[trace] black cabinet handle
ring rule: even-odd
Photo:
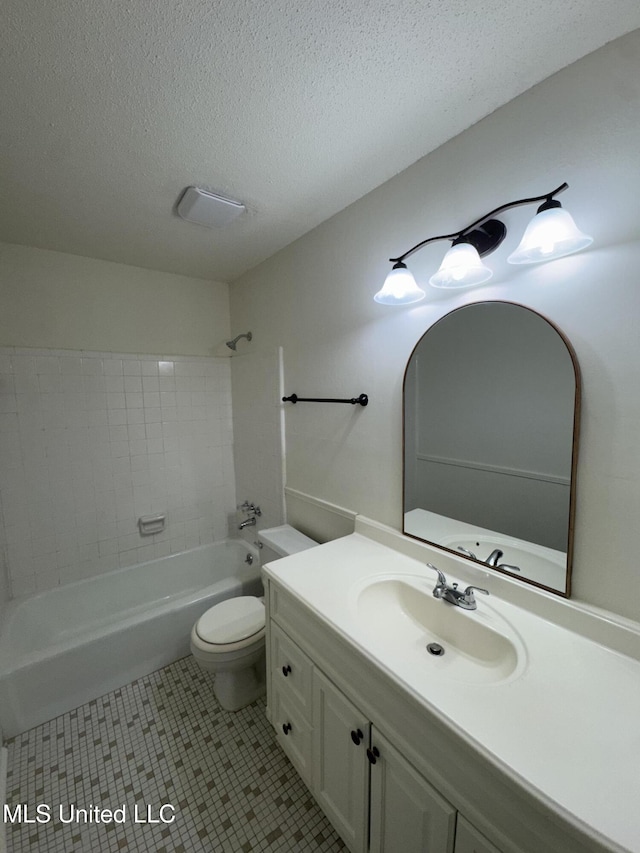
[[[350,734],[353,742],[356,746],[359,746],[364,736],[361,730],[357,729],[358,730],[352,730]]]
[[[368,760],[372,765],[376,764],[377,760],[380,756],[380,753],[377,747],[374,746],[372,749],[367,748],[366,752]]]
[[[287,665],[282,667],[282,672],[284,677],[287,677],[291,672],[291,666],[287,664]]]
[[[288,723],[283,724],[282,727],[283,732],[286,736],[292,729],[292,728],[291,724],[287,722]]]

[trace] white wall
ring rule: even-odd
[[[235,507],[230,359],[210,356],[229,335],[228,291],[226,285],[18,246],[0,246],[0,545],[10,578],[4,594],[20,595],[224,538]],[[141,538],[136,523],[139,516],[166,512],[167,524],[165,532]]]
[[[232,386],[241,388],[244,392],[233,400],[234,447],[239,449],[234,455],[234,468],[238,489],[238,505],[246,500],[260,507],[262,515],[258,518],[256,526],[246,527],[241,535],[249,542],[256,542],[256,529],[264,529],[282,524],[284,519],[283,490],[283,457],[280,398],[281,394],[281,354],[279,348],[261,349],[259,343],[240,341],[231,361]],[[248,517],[240,511],[234,520],[236,524]]]
[[[218,349],[229,333],[228,288],[226,284],[170,274],[52,251],[0,243],[0,346],[8,346],[174,355],[227,355]]]
[[[576,351],[584,380],[575,546],[574,597],[640,619],[640,574],[636,567],[636,530],[640,509],[640,455],[636,450],[640,426],[640,396],[637,377],[640,349],[637,321],[640,315],[638,202],[640,187],[637,153],[640,149],[640,31],[607,46],[532,89],[242,277],[231,289],[233,328],[251,328],[261,348],[284,347],[285,392],[311,396],[371,396],[368,408],[314,404],[286,406],[287,485],[400,528],[402,501],[402,374],[414,344],[433,322],[458,305],[490,298],[519,302],[547,316],[568,336]],[[590,251],[545,265],[518,269],[505,264],[534,209],[517,209],[504,216],[510,235],[489,260],[496,273],[491,282],[474,290],[448,296],[431,289],[425,302],[403,309],[386,308],[371,301],[389,269],[388,260],[427,236],[456,230],[501,203],[551,190],[566,180],[571,187],[561,198],[582,228],[596,239]],[[411,259],[412,270],[424,284],[446,247],[436,243]],[[252,435],[243,433],[243,441],[261,442],[258,423]],[[236,384],[233,398],[242,399],[243,389]]]

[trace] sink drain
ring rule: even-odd
[[[444,655],[445,651],[441,645],[437,643],[429,643],[426,647],[430,654],[436,656],[440,656]]]

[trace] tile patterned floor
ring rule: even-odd
[[[11,808],[27,803],[29,820],[51,818],[45,823],[7,822],[8,853],[220,853],[341,851],[345,849],[277,744],[264,712],[264,700],[233,714],[219,708],[209,680],[188,657],[12,739],[8,744],[9,760],[7,798]],[[122,809],[115,813],[118,823],[96,809]],[[87,815],[72,812],[72,807],[87,810]],[[37,814],[38,804],[48,807]]]

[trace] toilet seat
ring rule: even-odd
[[[212,652],[230,652],[261,642],[265,634],[265,609],[262,600],[252,596],[241,596],[223,601],[208,609],[195,624],[193,633],[199,641],[198,645]]]

